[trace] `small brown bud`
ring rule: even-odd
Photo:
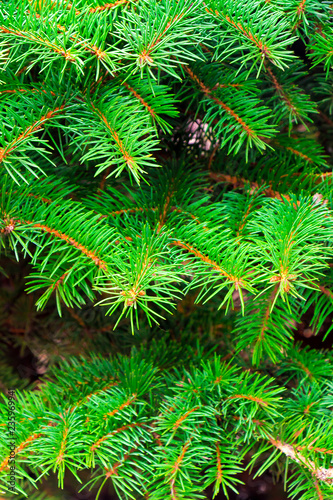
[[[306,328],[305,330],[304,328],[303,335],[305,338],[309,338],[313,336],[314,334],[314,333],[311,328]]]
[[[10,220],[5,227],[1,229],[1,233],[8,234],[10,234],[15,228],[15,224],[13,220]]]

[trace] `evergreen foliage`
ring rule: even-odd
[[[284,477],[289,497],[299,500],[328,499],[333,495],[332,352],[295,344],[295,329],[306,317],[312,333],[328,340],[332,329],[333,299],[332,211],[333,49],[333,5],[321,0],[117,0],[112,4],[97,0],[1,0],[0,5],[1,70],[0,75],[0,248],[5,262],[27,261],[26,290],[34,297],[38,314],[50,305],[55,311],[40,329],[40,343],[45,333],[63,330],[85,338],[85,351],[57,353],[37,387],[26,387],[5,361],[9,341],[4,341],[4,363],[0,365],[2,384],[0,465],[1,493],[8,495],[7,388],[17,384],[17,498],[45,499],[44,479],[54,473],[61,489],[68,474],[98,495],[110,483],[119,499],[184,500],[207,498],[205,490],[213,487],[213,495],[238,490],[240,472],[247,468]],[[0,325],[9,325],[5,310],[0,312]],[[186,308],[194,315],[185,326]],[[95,305],[90,321],[84,314]],[[219,324],[226,335],[215,334]],[[178,324],[169,318],[176,311]],[[11,265],[0,272],[11,274]]]

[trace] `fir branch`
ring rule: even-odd
[[[40,229],[40,230],[57,238],[60,238],[79,250],[95,263],[100,269],[107,270],[107,264],[102,260],[92,251],[87,248],[66,234],[62,233],[56,229],[47,226],[42,224],[36,223],[31,222],[33,221],[25,221],[17,220],[14,225],[13,232],[16,223],[23,225],[30,225],[34,228]]]
[[[237,287],[242,284],[240,283],[235,276],[231,276],[227,271],[220,267],[217,263],[213,261],[207,256],[203,254],[197,249],[186,243],[179,241],[175,240],[171,245],[177,246],[191,253],[197,257],[209,266],[220,273],[221,275],[225,277],[230,281],[234,281]]]
[[[123,82],[122,84],[139,100],[148,111],[152,118],[155,119],[156,115],[155,116],[155,112],[151,107],[140,95],[140,94],[127,84],[127,82]]]
[[[246,152],[253,144],[260,150],[266,149],[265,137],[271,137],[274,132],[274,128],[267,123],[268,108],[261,106],[261,113],[260,117],[262,124],[259,126],[257,113],[257,106],[261,104],[259,100],[254,98],[246,89],[235,92],[232,87],[216,85],[215,78],[212,82],[214,88],[211,88],[204,83],[190,67],[184,65],[183,68],[188,74],[197,87],[200,93],[204,95],[206,100],[202,102],[203,107],[207,99],[210,104],[203,119],[207,124],[212,125],[220,138],[222,135],[222,147],[230,141],[229,152],[233,151],[237,152],[244,142],[246,146]],[[252,110],[248,105],[244,106],[244,101],[246,98],[252,101]],[[207,71],[209,76],[209,65]],[[237,135],[236,139],[233,137]]]
[[[333,30],[328,24],[324,30],[315,32],[313,33],[311,38],[312,44],[312,50],[311,57],[314,61],[313,65],[317,65],[323,63],[326,70],[326,77],[328,77],[331,66],[332,68],[333,58]]]
[[[12,28],[8,28],[4,26],[0,26],[0,32],[1,32],[11,38],[10,39],[18,37],[19,38],[23,38],[24,41],[28,41],[34,44],[44,46],[55,52],[57,54],[61,56],[67,61],[75,64],[79,64],[73,53],[70,49],[66,49],[45,38],[38,36],[31,32],[25,32],[27,31]]]
[[[178,472],[181,466],[185,456],[186,452],[189,447],[192,440],[190,437],[189,439],[183,446],[181,452],[177,458],[174,464],[170,475],[171,475],[170,481],[171,499],[174,500],[178,500],[178,498],[175,485]]]
[[[240,70],[250,62],[250,68],[248,74],[252,71],[253,67],[257,67],[259,73],[263,65],[265,59],[282,69],[287,66],[287,61],[289,62],[292,57],[291,53],[286,50],[282,51],[282,47],[286,47],[293,39],[290,35],[287,22],[282,21],[279,14],[279,9],[272,11],[269,6],[264,5],[260,2],[243,2],[237,6],[230,0],[221,2],[220,0],[214,0],[206,3],[206,10],[216,19],[221,40],[215,53],[215,57],[224,60],[233,56],[235,57],[236,61],[240,63]],[[233,55],[238,52],[239,55]]]
[[[91,445],[90,449],[92,453],[98,448],[100,447],[103,442],[107,440],[111,437],[119,433],[135,427],[141,427],[145,425],[140,422],[135,422],[130,424],[124,425],[112,431],[98,439],[96,442]]]
[[[318,0],[256,0],[162,1],[150,0],[102,2],[98,0],[2,1],[0,15],[1,53],[0,246],[8,268],[0,302],[0,324],[14,336],[5,341],[40,356],[39,339],[47,337],[48,375],[39,375],[38,390],[17,391],[16,446],[19,496],[30,496],[32,486],[39,487],[42,500],[46,475],[56,474],[60,487],[86,477],[85,487],[96,488],[98,496],[108,481],[119,498],[150,497],[155,500],[203,499],[205,488],[213,488],[213,496],[237,490],[245,459],[262,461],[257,473],[285,469],[289,495],[304,500],[329,498],[332,493],[332,352],[294,345],[295,328],[326,337],[332,332],[332,215],[330,125],[332,106],[331,6]],[[12,268],[21,257],[30,259],[27,291],[33,292],[38,310],[49,304],[46,313],[33,315],[20,290],[21,271],[11,278]],[[1,489],[7,494],[11,451],[3,431],[0,437]],[[60,331],[83,338],[82,345],[72,347],[85,355],[69,359],[57,339]],[[8,404],[6,394],[0,404],[0,428],[5,432]],[[5,388],[12,373],[5,362]],[[310,56],[299,62],[300,45]],[[55,309],[66,311],[61,320],[54,315]],[[89,311],[100,292],[99,307]],[[176,318],[162,316],[177,308]],[[109,358],[110,342],[113,351],[123,353]],[[163,319],[162,330],[152,325]],[[213,354],[217,347],[224,353],[220,356]]]
[[[15,455],[20,453],[28,446],[34,441],[42,436],[42,433],[34,433],[31,435],[17,446],[15,448]],[[0,472],[10,467],[9,466],[10,455],[8,455],[2,462],[0,465]]]
[[[156,148],[157,141],[154,136],[154,130],[148,126],[146,120],[137,115],[137,105],[127,108],[126,113],[112,112],[113,108],[118,109],[121,102],[118,97],[107,95],[98,100],[92,100],[88,98],[86,105],[76,119],[78,124],[75,128],[77,133],[76,143],[79,150],[86,149],[87,137],[93,133],[93,139],[89,141],[90,147],[86,153],[82,155],[81,161],[90,160],[102,160],[98,165],[96,175],[110,167],[110,156],[115,166],[109,174],[119,176],[125,167],[138,184],[146,166],[156,166],[152,153]],[[134,113],[139,117],[133,126],[129,117]],[[143,142],[142,137],[148,134],[149,139]]]
[[[105,11],[111,10],[121,5],[124,5],[130,3],[130,0],[118,0],[112,3],[105,3],[101,5],[95,6],[97,7],[92,7],[89,9],[89,13],[97,13]]]
[[[136,401],[137,397],[137,395],[136,394],[132,394],[127,400],[122,403],[119,407],[115,408],[104,415],[103,418],[105,419],[111,416],[113,416],[124,408],[127,407]]]
[[[125,453],[122,460],[115,463],[109,468],[105,467],[106,474],[104,475],[108,478],[109,478],[114,475],[118,475],[118,469],[130,456],[136,449],[136,447],[132,447],[127,453]]]
[[[290,445],[283,443],[279,440],[274,440],[274,439],[270,442],[283,453],[297,463],[301,464],[310,470],[313,475],[319,480],[324,481],[330,484],[331,482],[333,485],[333,468],[318,467],[313,461],[306,457],[297,451]]]
[[[204,83],[200,81],[198,77],[193,73],[189,67],[185,66],[184,67],[185,70],[189,75],[198,85],[200,89],[207,97],[211,99],[224,109],[227,113],[235,119],[241,126],[248,136],[253,137],[254,133],[246,123],[228,106],[216,97],[212,95],[212,90],[207,87]]]
[[[133,170],[135,166],[134,160],[132,156],[126,150],[123,143],[120,139],[118,134],[110,124],[107,119],[105,115],[92,103],[91,105],[93,110],[94,110],[106,127],[109,130],[112,137],[116,143],[122,155],[125,162],[130,169]]]
[[[65,107],[65,103],[59,107],[53,108],[55,109],[48,111],[47,115],[43,115],[39,120],[27,127],[21,134],[5,147],[0,149],[0,164],[16,149],[21,146],[22,143],[27,139],[29,139],[29,136],[35,132],[41,129],[44,123],[48,120],[62,113]]]
[[[312,120],[308,114],[317,112],[315,104],[309,101],[309,97],[302,93],[300,89],[295,87],[295,74],[297,69],[297,65],[293,64],[292,69],[288,71],[294,75],[291,79],[288,74],[281,76],[279,81],[269,64],[265,63],[265,67],[269,78],[273,85],[275,93],[278,97],[280,102],[276,103],[274,110],[277,123],[286,117],[288,117],[289,123],[289,131],[291,131],[293,126],[293,122],[306,124],[306,122],[312,122]],[[272,102],[276,101],[273,97]]]
[[[124,13],[124,21],[116,23],[117,33],[116,35],[122,43],[122,48],[118,49],[120,57],[119,68],[122,72],[128,71],[132,74],[139,71],[142,77],[145,72],[150,79],[157,80],[155,70],[163,71],[175,78],[181,79],[174,68],[191,60],[199,58],[188,47],[202,40],[201,30],[207,24],[203,18],[200,0],[190,3],[186,0],[182,0],[176,4],[165,2],[163,9],[158,7],[153,1],[142,5],[140,10]],[[170,42],[177,40],[177,49],[170,52]]]

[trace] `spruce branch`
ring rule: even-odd
[[[184,67],[185,70],[196,84],[208,100],[213,102],[214,104],[208,107],[204,120],[210,125],[217,115],[221,115],[213,125],[219,135],[226,128],[231,128],[230,135],[229,134],[223,139],[222,146],[229,142],[233,142],[229,146],[229,152],[233,151],[238,152],[242,144],[245,142],[247,149],[252,146],[252,142],[258,149],[265,149],[266,145],[259,135],[259,129],[262,137],[271,137],[275,131],[267,122],[267,118],[268,110],[262,106],[261,109],[260,121],[254,122],[254,114],[258,118],[256,107],[261,102],[248,94],[246,97],[252,100],[252,111],[248,106],[248,102],[245,107],[243,103],[244,95],[240,89],[238,93],[234,92],[232,88],[219,86],[216,89],[216,83],[213,88],[209,88],[189,67]],[[262,132],[264,122],[265,124],[265,133]]]
[[[240,63],[239,70],[243,69],[248,62],[250,65],[250,71],[256,68],[258,75],[261,70],[264,62],[266,59],[281,69],[285,68],[292,58],[290,51],[280,49],[285,48],[293,39],[289,31],[287,23],[279,20],[279,11],[273,12],[269,6],[264,5],[260,2],[242,2],[242,6],[237,6],[231,1],[223,2],[218,0],[207,3],[207,11],[216,19],[221,39],[216,50],[215,57],[221,60],[232,57],[236,53],[235,62]]]
[[[152,153],[156,148],[157,141],[154,137],[154,129],[148,126],[145,118],[140,116],[140,111],[137,105],[128,106],[126,114],[122,113],[121,101],[118,96],[114,97],[109,94],[107,99],[93,100],[87,99],[87,106],[82,106],[75,120],[78,124],[74,126],[76,133],[75,145],[79,150],[84,150],[89,136],[89,148],[87,152],[82,154],[81,161],[90,160],[102,160],[97,165],[96,176],[110,166],[110,156],[115,166],[110,174],[119,176],[125,167],[138,184],[145,168],[156,165]],[[133,125],[129,118],[133,113],[137,115],[137,119]],[[151,136],[149,142],[140,140],[146,134]],[[111,114],[109,110],[118,108],[119,112]]]
[[[5,329],[5,358],[9,347],[41,359],[42,341],[46,373],[31,374],[39,380],[27,389],[5,362],[0,368],[4,390],[11,376],[17,385],[16,441],[18,497],[43,500],[48,475],[57,477],[60,488],[74,480],[100,497],[109,486],[120,499],[171,500],[205,498],[204,488],[213,488],[213,495],[237,490],[242,472],[258,463],[256,475],[284,473],[289,496],[304,500],[332,497],[332,352],[295,343],[295,334],[304,336],[303,344],[330,338],[333,312],[331,135],[332,83],[329,73],[332,62],[331,5],[319,0],[180,1],[2,0],[0,11],[0,81],[0,187],[0,270],[6,274],[0,296],[0,328]],[[10,448],[6,437],[8,401],[4,393],[0,406],[0,464],[1,494],[9,495]],[[28,301],[23,292],[25,278],[30,295]],[[33,314],[32,302],[45,311]]]
[[[143,361],[141,352],[128,358],[121,356],[115,359],[96,357],[89,362],[75,359],[55,369],[54,377],[43,388],[43,394],[19,393],[24,419],[18,419],[18,431],[23,438],[17,448],[17,455],[26,458],[19,463],[23,470],[31,467],[41,477],[53,468],[62,482],[66,470],[94,467],[94,475],[84,487],[96,485],[100,488],[110,479],[119,493],[129,497],[136,491],[139,495],[145,492],[157,499],[170,495],[190,495],[199,498],[202,481],[207,485],[214,483],[216,494],[220,486],[235,489],[239,481],[236,474],[243,469],[242,458],[249,448],[261,443],[252,457],[256,460],[273,448],[272,454],[261,468],[274,461],[290,457],[298,473],[305,477],[309,471],[322,487],[330,487],[332,468],[324,466],[330,454],[331,425],[324,401],[320,418],[299,432],[300,422],[291,403],[298,404],[297,390],[292,393],[292,401],[286,395],[286,390],[273,379],[235,367],[234,362],[225,364],[218,355],[188,370],[183,367],[180,372],[164,373]],[[90,381],[96,389],[88,395],[89,386],[84,385],[88,394],[82,401],[79,386]],[[81,382],[74,391],[74,380],[67,375],[73,368]],[[317,385],[319,399],[328,397],[326,385]],[[103,390],[98,383],[100,376],[113,379]],[[147,403],[147,394],[154,394],[155,407]],[[3,471],[7,471],[8,461],[5,455],[1,462]],[[64,405],[63,392],[69,393],[70,404]],[[135,481],[131,479],[134,470],[138,472]],[[200,471],[204,471],[204,480],[200,476]],[[304,418],[308,418],[308,412],[304,411]]]

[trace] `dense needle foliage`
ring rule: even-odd
[[[61,489],[69,477],[86,492],[90,487],[96,497],[110,490],[118,499],[191,500],[238,490],[242,470],[249,469],[259,476],[266,471],[283,480],[290,499],[327,500],[333,497],[333,356],[320,342],[330,345],[333,308],[332,240],[333,26],[332,4],[322,0],[117,0],[111,4],[97,0],[1,0],[0,5],[0,237],[2,288],[0,295],[1,358],[0,492],[10,498],[65,499],[47,485],[47,476],[57,477]],[[16,387],[16,496],[8,488],[9,460],[7,390]],[[11,351],[32,353],[42,364],[33,377],[15,373]],[[299,342],[300,334],[319,339],[314,350]]]

